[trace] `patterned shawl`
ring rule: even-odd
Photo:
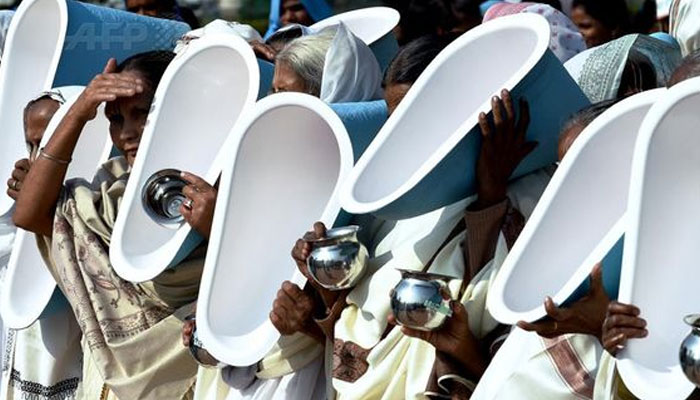
[[[167,270],[153,280],[139,284],[128,282],[116,275],[109,261],[109,241],[119,205],[128,177],[128,166],[124,158],[120,157],[104,163],[91,183],[82,179],[68,180],[57,206],[51,243],[52,272],[59,286],[69,301],[83,333],[86,364],[94,366],[108,389],[121,399],[181,399],[191,391],[196,375],[196,364],[181,343],[180,335],[183,319],[192,309],[191,304],[197,297],[204,255],[197,251],[176,268]]]
[[[657,87],[663,87],[681,61],[681,55],[677,47],[658,39],[646,35],[630,34],[600,46],[589,49],[566,62],[565,67],[569,73],[579,85],[592,103],[618,98],[618,92],[629,53],[634,49],[647,57],[652,64],[656,73]]]

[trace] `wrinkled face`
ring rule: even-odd
[[[162,2],[158,0],[126,0],[126,7],[129,12],[135,13],[148,16],[155,17],[161,12],[164,11]]]
[[[572,20],[576,25],[584,38],[588,47],[590,48],[609,42],[615,38],[615,32],[607,28],[599,21],[590,16],[582,6],[573,8],[571,16]]]
[[[306,85],[302,78],[285,62],[276,62],[272,85],[272,93],[289,92],[298,92],[307,93]]]
[[[389,115],[391,115],[405,96],[412,85],[404,83],[402,84],[391,84],[386,87],[384,91],[384,97],[387,104]]]
[[[280,13],[280,20],[282,27],[294,23],[309,26],[313,24],[313,20],[300,0],[283,0],[282,3]]]
[[[105,114],[110,123],[110,134],[114,145],[125,157],[129,165],[133,165],[150,108],[155,90],[146,84],[143,92],[132,97],[126,98],[121,98],[117,100],[106,104]],[[145,80],[139,73],[132,71],[126,71],[121,73]]]
[[[32,104],[30,108],[26,111],[24,123],[25,138],[30,162],[34,161],[38,155],[42,138],[49,123],[52,117],[59,108],[59,103],[53,99],[45,98]]]

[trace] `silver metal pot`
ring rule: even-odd
[[[402,279],[391,292],[391,305],[394,317],[399,324],[416,330],[431,331],[440,328],[451,315],[450,301],[448,284],[452,277],[436,274],[417,271],[399,270],[402,275]]]
[[[313,279],[323,287],[329,290],[340,290],[352,288],[357,284],[366,271],[368,259],[368,252],[365,246],[358,240],[357,235],[360,228],[356,225],[331,229],[326,232],[326,237],[312,242],[312,250],[307,261],[308,270]]]
[[[686,376],[691,382],[700,387],[700,314],[693,314],[685,316],[684,320],[691,328],[691,331],[681,344],[679,355],[681,368]]]
[[[153,174],[146,182],[142,189],[142,203],[145,210],[149,217],[159,224],[168,227],[178,227],[184,220],[179,210],[186,198],[181,190],[188,184],[180,177],[181,171],[174,169],[164,169]]]

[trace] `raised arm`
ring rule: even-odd
[[[95,77],[69,110],[46,145],[41,151],[26,177],[21,191],[17,199],[13,220],[16,226],[35,233],[47,236],[51,236],[56,204],[60,194],[68,166],[81,133],[86,123],[95,118],[100,103],[113,101],[121,97],[130,97],[143,91],[143,81],[116,73],[117,65],[115,59],[110,59],[104,69],[103,73]]]

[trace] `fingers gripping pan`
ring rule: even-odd
[[[220,152],[236,121],[250,109],[257,98],[260,78],[258,64],[251,48],[244,40],[234,35],[208,35],[190,43],[184,52],[179,54],[168,67],[158,87],[116,223],[110,248],[110,259],[117,273],[126,280],[139,282],[151,279],[186,255],[199,242],[188,224],[182,222],[164,225],[150,217],[143,204],[142,196],[145,184],[155,173],[167,169],[187,171],[206,179],[210,184],[214,183],[221,169],[219,157],[228,155]]]
[[[338,116],[325,104],[318,99],[304,94],[288,93],[269,96],[257,103],[236,128],[238,139],[227,153],[232,155],[223,171],[197,309],[198,331],[205,346],[216,358],[230,365],[245,366],[254,364],[264,356],[280,337],[268,317],[277,292],[286,279],[303,287],[304,280],[290,256],[290,251],[298,236],[308,228],[310,221],[321,220],[330,227],[340,211],[337,195],[339,185],[347,175],[353,163],[353,153],[346,130]]]

